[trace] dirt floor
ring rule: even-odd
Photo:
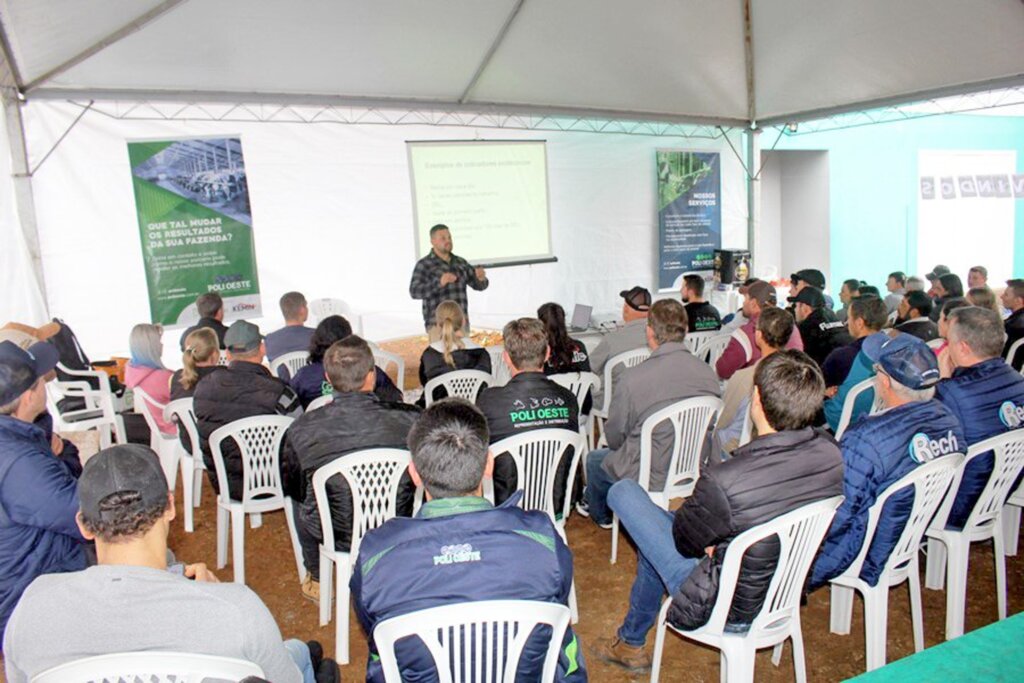
[[[592,681],[647,681],[648,675],[633,675],[599,661],[589,653],[594,639],[613,633],[624,615],[635,566],[635,553],[628,544],[621,544],[618,564],[609,564],[610,533],[574,514],[567,523],[567,533],[574,556],[580,621],[575,628],[581,640]],[[283,513],[265,514],[262,528],[246,530],[246,572],[248,585],[259,594],[275,616],[284,637],[319,640],[330,657],[334,650],[334,623],[319,627],[317,606],[302,597]],[[840,681],[864,672],[863,603],[856,599],[851,635],[842,636],[829,633],[829,592],[823,589],[810,596],[808,606],[801,610],[809,681]],[[672,636],[667,639],[661,681],[710,681],[719,679],[718,652]],[[969,631],[997,620],[991,544],[975,544],[971,556],[966,624]],[[212,491],[205,486],[202,507],[196,511],[195,533],[186,535],[180,522],[175,524],[169,544],[182,561],[215,564],[216,523]],[[913,653],[913,641],[906,588],[894,588],[890,597],[888,652],[890,661]],[[925,644],[930,647],[943,641],[945,592],[924,589]],[[366,642],[353,614],[350,619],[351,664],[342,668],[344,681],[362,680],[365,674]],[[775,669],[770,660],[770,649],[758,654],[756,673],[757,681],[793,681],[792,650],[787,644],[781,666]],[[1024,555],[1007,559],[1010,615],[1024,610]],[[216,573],[222,581],[232,580],[231,564]],[[653,648],[653,633],[648,640],[648,648]]]

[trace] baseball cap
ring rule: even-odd
[[[9,404],[34,385],[36,381],[54,369],[59,359],[59,355],[55,347],[47,342],[38,342],[25,349],[11,341],[2,341],[0,345],[0,405]]]
[[[825,307],[826,303],[824,296],[821,290],[814,286],[803,287],[796,295],[786,298],[789,303],[803,303],[808,305],[815,309]]]
[[[748,294],[749,287],[754,283],[760,280],[757,278],[747,278],[738,288],[738,293],[744,296]]]
[[[630,289],[621,291],[620,296],[625,299],[626,304],[635,310],[644,312],[649,311],[652,301],[652,297],[650,293],[646,288],[639,286],[635,286]]]
[[[766,305],[775,305],[777,302],[777,294],[775,288],[768,282],[759,280],[750,284],[747,288],[745,295],[750,298],[757,300],[762,307]]]
[[[938,280],[942,275],[948,274],[951,272],[949,267],[940,264],[934,267],[931,272],[927,273],[925,277],[930,281]]]
[[[101,502],[114,493],[137,493],[139,498],[118,508],[117,516],[145,511],[162,503],[166,505],[169,488],[164,473],[157,456],[152,449],[140,444],[122,444],[103,449],[87,461],[78,482],[78,494],[82,515],[86,520],[101,521],[111,516],[100,509]]]
[[[795,285],[798,281],[803,281],[814,287],[823,290],[825,287],[825,276],[820,270],[814,269],[802,269],[790,275],[791,283]]]
[[[866,337],[861,349],[871,361],[878,364],[885,373],[904,386],[913,390],[924,389],[935,385],[941,379],[936,354],[920,339],[907,333],[897,333],[891,337],[882,331]]]
[[[263,338],[257,325],[243,320],[235,322],[230,326],[225,334],[224,340],[225,348],[231,352],[244,353],[256,350]]]

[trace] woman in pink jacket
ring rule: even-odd
[[[125,378],[127,387],[134,389],[138,387],[154,401],[164,405],[170,401],[170,380],[173,373],[163,365],[161,358],[163,349],[162,338],[162,329],[159,325],[145,324],[137,324],[130,334],[129,344],[131,359],[127,366]],[[164,421],[162,410],[149,405],[149,409],[161,432],[168,435],[177,435],[177,429],[175,423]]]

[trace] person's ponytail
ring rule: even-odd
[[[448,300],[441,303],[435,311],[435,320],[440,333],[440,339],[444,348],[443,355],[444,362],[450,367],[455,368],[456,364],[452,354],[453,350],[465,348],[458,333],[462,329],[464,322],[464,315],[460,306],[454,301]]]
[[[187,336],[185,342],[185,350],[183,354],[183,368],[180,383],[183,388],[190,391],[194,388],[199,379],[198,364],[203,363],[208,364],[215,359],[215,354],[219,354],[219,342],[216,334],[211,328],[201,328],[194,331]]]

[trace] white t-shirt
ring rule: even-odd
[[[232,583],[217,584],[193,581],[163,570],[137,566],[100,565],[78,572],[42,575],[29,585],[8,622],[4,636],[5,669],[8,683],[24,683],[43,671],[79,659],[111,653],[146,651],[174,651],[230,657],[251,661],[263,669],[265,678],[276,683],[300,683],[301,675],[284,646],[277,623],[259,597],[244,585]]]

